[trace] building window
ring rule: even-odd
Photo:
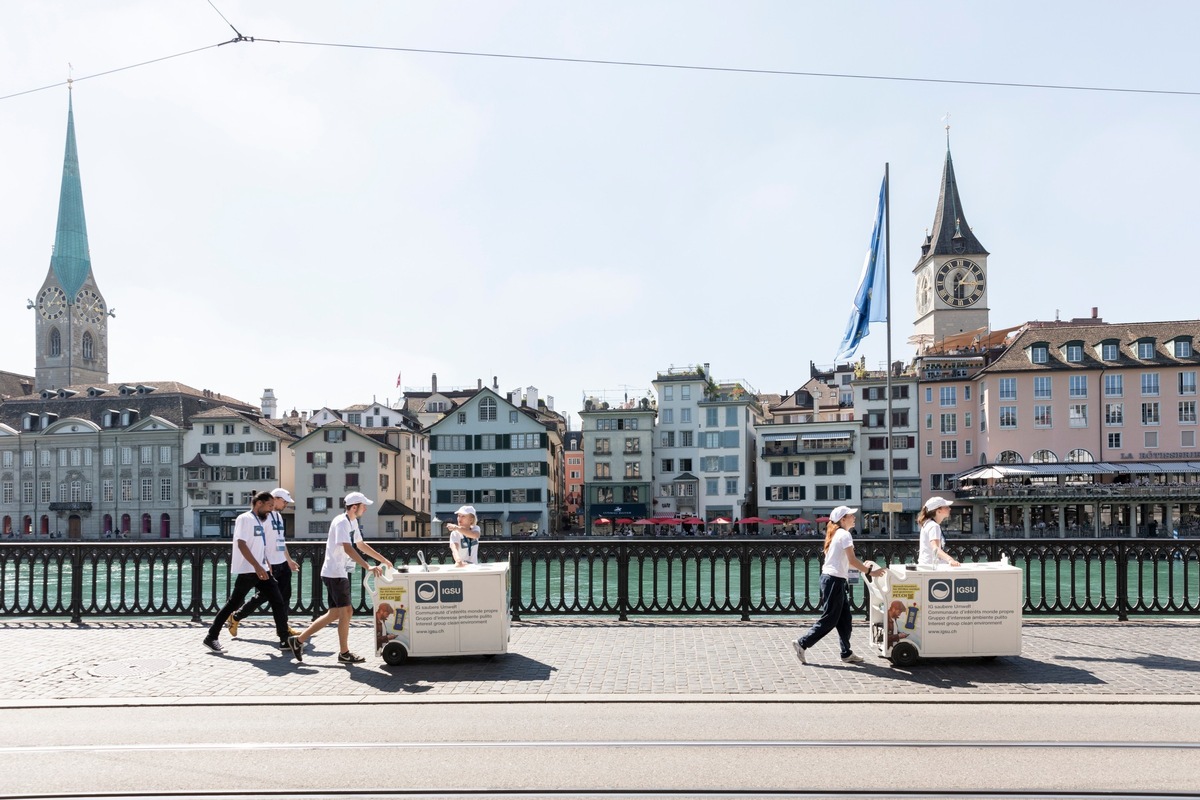
[[[1042,449],[1034,452],[1030,458],[1030,463],[1055,463],[1059,460],[1053,451],[1046,449]]]
[[[480,450],[495,450],[497,447],[497,434],[484,434],[480,436]]]
[[[518,420],[518,414],[519,412],[515,410],[511,410],[509,413],[509,420],[510,424],[515,424]]]
[[[660,445],[664,447],[675,447],[675,438],[674,431],[662,431],[660,434]]]
[[[1141,404],[1142,425],[1156,425],[1160,424],[1160,410],[1158,402],[1149,402]]]
[[[1155,354],[1155,345],[1153,340],[1147,341],[1139,341],[1137,345],[1138,359],[1145,360],[1153,359]]]
[[[957,387],[953,386],[945,386],[939,388],[939,394],[940,406],[945,407],[952,406],[956,406],[957,402]]]
[[[1196,430],[1183,430],[1181,433],[1181,447],[1188,448],[1195,448]]]
[[[438,440],[439,448],[443,450],[453,450],[457,451],[466,449],[466,435],[439,435]]]
[[[1035,405],[1034,410],[1034,424],[1035,428],[1048,428],[1052,427],[1052,405]]]
[[[595,465],[595,477],[607,479],[611,478],[611,465],[608,463],[597,462]]]
[[[957,460],[958,456],[957,445],[957,440],[943,440],[941,443],[941,460]]]
[[[1104,378],[1104,392],[1106,397],[1119,397],[1123,396],[1123,375],[1119,374],[1106,374]]]
[[[705,492],[706,496],[715,496],[719,494],[719,478],[705,478]]]
[[[1141,373],[1141,394],[1144,396],[1158,396],[1160,392],[1159,387],[1159,377],[1158,373]]]
[[[1178,393],[1181,395],[1192,395],[1196,394],[1196,372],[1192,371],[1179,372],[1178,381]]]
[[[674,472],[674,459],[661,459],[661,472],[667,473]]]
[[[1015,401],[1017,398],[1017,382],[1015,378],[1000,378],[998,385],[999,400],[1004,401]]]
[[[160,502],[172,502],[173,493],[172,478],[160,478]]]
[[[926,440],[926,452],[927,456],[933,456],[933,442],[930,440]]]
[[[1088,420],[1088,404],[1071,404],[1069,407],[1069,426],[1073,428],[1086,428]]]
[[[932,430],[933,426],[933,416],[930,412],[930,414],[926,414],[925,423],[925,428],[928,430]]]
[[[641,475],[640,470],[640,462],[625,462],[624,467],[624,474],[626,478],[640,478]]]
[[[526,433],[522,434],[510,434],[510,449],[539,449],[541,446],[541,435],[537,433]]]
[[[122,478],[120,481],[120,502],[125,503],[133,502],[133,483],[131,478]]]
[[[999,406],[999,425],[1001,429],[1013,429],[1017,428],[1018,419],[1016,406]]]
[[[1087,375],[1071,375],[1069,381],[1069,396],[1075,398],[1083,398],[1088,396],[1087,383]]]
[[[461,425],[465,425],[467,421],[467,416],[465,412],[458,412],[456,415],[456,420],[457,424]]]
[[[662,424],[673,424],[674,420],[673,409],[667,408],[662,410]]]
[[[1144,434],[1144,446],[1148,449],[1153,449],[1158,448],[1158,431],[1146,431]]]
[[[142,478],[140,482],[140,498],[141,502],[153,502],[153,478]]]
[[[957,432],[957,415],[953,413],[944,413],[940,415],[940,430],[942,434],[953,434]]]
[[[1032,347],[1030,357],[1033,364],[1045,364],[1048,360],[1048,348],[1042,345]]]
[[[61,335],[57,329],[57,328],[51,330],[50,334],[49,349],[49,356],[54,357],[61,356],[62,351],[61,340]]]
[[[681,424],[691,423],[692,419],[692,408],[681,408],[680,419]],[[636,420],[631,420],[629,421],[636,422]],[[636,428],[636,424],[632,427]]]
[[[481,400],[478,409],[478,413],[479,421],[483,422],[490,421],[495,421],[497,418],[497,404],[495,399],[490,397],[486,397]]]
[[[1078,363],[1082,361],[1083,349],[1081,345],[1075,344],[1071,344],[1066,346],[1066,358],[1069,363]]]
[[[94,346],[93,339],[90,332],[85,332],[82,339],[82,356],[84,360],[90,361],[94,359]]]
[[[725,495],[735,495],[739,494],[739,480],[736,478],[727,478],[725,485]]]
[[[1034,390],[1034,399],[1051,399],[1052,395],[1052,379],[1048,376],[1035,376],[1033,380]]]
[[[1188,358],[1192,356],[1192,348],[1190,340],[1176,340],[1174,343],[1174,353],[1176,358]]]
[[[232,424],[224,424],[223,427],[223,435],[233,435],[235,431],[235,426]]]
[[[1179,423],[1196,423],[1197,419],[1196,408],[1196,401],[1192,400],[1180,401],[1178,405],[1179,419]]]
[[[1105,424],[1111,426],[1119,426],[1123,425],[1123,403],[1110,403],[1105,405]]]
[[[1117,343],[1103,343],[1101,346],[1101,358],[1105,361],[1116,361],[1119,357],[1119,349]]]

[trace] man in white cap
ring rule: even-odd
[[[361,663],[366,659],[349,651],[348,640],[350,623],[353,611],[348,573],[352,573],[356,564],[378,577],[383,573],[381,565],[371,566],[358,552],[371,556],[383,565],[392,566],[391,562],[363,541],[359,520],[373,501],[360,492],[350,492],[344,499],[345,512],[334,518],[330,525],[321,576],[327,591],[329,610],[314,621],[301,634],[290,636],[288,643],[296,660],[302,660],[303,645],[318,631],[334,621],[338,623],[339,652],[338,662],[348,664]]]
[[[284,522],[280,512],[288,504],[294,501],[286,489],[279,487],[270,492],[273,499],[273,507],[268,518],[270,528],[267,539],[267,554],[271,569],[286,609],[290,610],[292,591],[292,573],[299,570],[299,564],[293,560],[287,548]],[[240,622],[267,603],[269,599],[263,591],[256,591],[252,598],[230,616],[226,623],[232,638],[237,636]],[[289,636],[298,633],[289,625],[288,630]]]

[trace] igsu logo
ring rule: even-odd
[[[437,582],[433,581],[418,581],[415,587],[415,594],[418,603],[429,603],[436,602],[438,598]]]
[[[972,578],[953,579],[939,579],[931,580],[928,585],[929,596],[930,602],[973,602],[979,599],[978,579]]]
[[[463,582],[460,580],[442,580],[439,584],[441,602],[463,602]]]

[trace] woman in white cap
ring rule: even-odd
[[[935,496],[927,500],[918,515],[917,522],[920,527],[920,544],[918,566],[936,566],[944,562],[952,566],[960,566],[960,562],[954,559],[943,550],[944,540],[941,524],[949,515],[952,502],[941,497]]]
[[[849,664],[861,663],[863,659],[852,651],[850,640],[853,626],[848,589],[849,569],[853,567],[870,577],[883,573],[882,569],[874,568],[859,560],[855,553],[850,529],[854,527],[857,509],[842,505],[830,512],[824,544],[825,558],[820,577],[820,603],[821,617],[808,632],[792,642],[797,657],[801,663],[806,663],[806,651],[836,627],[840,642],[841,662]]]
[[[467,564],[478,564],[478,541],[482,532],[477,523],[477,516],[474,506],[464,505],[456,511],[457,523],[447,523],[447,528],[450,532],[449,544],[456,566],[461,567]]]

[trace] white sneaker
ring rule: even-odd
[[[791,643],[798,659],[802,664],[806,664],[805,648],[802,647],[798,638]]]
[[[863,663],[864,659],[853,652],[848,655],[841,657],[842,663],[851,664]]]

